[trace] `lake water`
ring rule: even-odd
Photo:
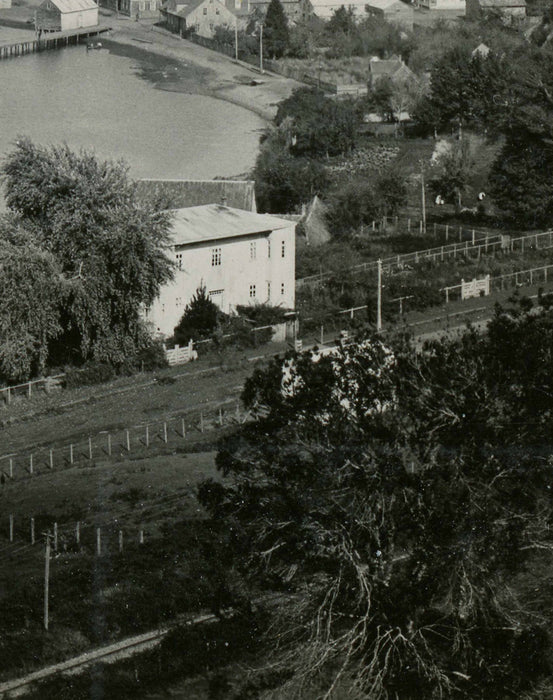
[[[238,106],[201,94],[206,73],[203,68],[148,54],[133,47],[124,47],[102,41],[109,49],[86,51],[85,45],[0,61],[0,158],[10,150],[18,135],[29,136],[34,142],[45,145],[66,142],[70,147],[92,149],[102,158],[124,159],[130,165],[132,177],[202,179],[243,173],[252,167],[258,147],[259,131],[265,126],[260,117]]]

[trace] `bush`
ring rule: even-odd
[[[85,364],[82,368],[71,368],[65,374],[64,387],[68,389],[104,383],[112,380],[116,375],[115,368],[111,365],[106,363],[93,361]]]
[[[264,303],[265,304],[257,304],[249,306],[245,305],[238,305],[236,308],[238,314],[251,320],[256,326],[275,325],[284,321],[286,315],[290,310],[285,308]]]

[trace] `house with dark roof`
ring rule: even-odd
[[[196,180],[174,179],[170,180],[144,179],[136,182],[138,198],[146,197],[155,201],[161,209],[176,209],[211,204],[221,204],[233,208],[256,213],[255,184],[253,180],[246,181],[228,180]]]
[[[175,277],[171,282],[163,286],[157,299],[145,314],[145,319],[152,324],[155,331],[167,336],[172,334],[186,307],[200,286],[204,286],[210,299],[226,313],[231,313],[237,305],[266,303],[293,309],[295,304],[295,222],[270,215],[240,210],[216,204],[174,210],[167,256],[176,263]]]
[[[433,14],[447,16],[447,15],[460,16],[465,16],[466,8],[465,0],[418,0],[419,7],[429,11]]]
[[[381,59],[374,57],[369,60],[369,87],[374,87],[381,79],[386,78],[390,79],[394,84],[399,84],[417,80],[416,76],[402,60],[400,57],[394,57],[390,59]]]
[[[94,0],[44,0],[37,8],[35,12],[35,27],[37,31],[48,32],[55,32],[97,26],[98,24],[98,6]]]
[[[368,0],[365,6],[365,10],[368,14],[393,23],[405,29],[409,30],[413,30],[414,15],[414,11],[412,6],[405,3],[400,0]]]
[[[165,17],[168,29],[181,35],[188,31],[193,30],[199,37],[212,38],[217,27],[234,28],[237,22],[237,17],[224,3],[219,0],[166,0],[161,10],[163,16]]]
[[[478,19],[487,14],[492,13],[498,14],[503,16],[507,23],[515,19],[524,19],[526,16],[527,5],[525,0],[466,0],[466,16],[470,19]]]

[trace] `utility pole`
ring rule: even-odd
[[[45,559],[45,567],[44,590],[44,628],[47,632],[49,624],[49,578],[50,556],[50,537],[49,532],[46,536]]]
[[[378,278],[377,287],[377,323],[376,325],[378,333],[381,330],[382,326],[381,308],[382,304],[382,260],[378,258],[377,265]]]
[[[426,233],[426,203],[425,190],[424,169],[423,162],[421,159],[420,163],[421,171],[421,193],[422,215],[422,219],[423,233]]]
[[[237,20],[236,18],[235,25],[235,59],[237,62],[239,58],[238,45],[238,27]]]
[[[263,66],[263,24],[260,24],[260,72],[262,75],[264,71]]]

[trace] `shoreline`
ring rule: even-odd
[[[263,74],[261,83],[253,86],[249,83],[255,76],[258,81],[261,74],[254,69],[237,62],[227,56],[188,41],[160,27],[142,22],[134,22],[128,19],[109,17],[112,30],[106,38],[107,42],[131,49],[133,53],[166,58],[176,61],[180,64],[190,64],[203,73],[198,82],[190,89],[175,85],[174,92],[192,92],[228,102],[254,113],[265,121],[270,122],[274,119],[278,103],[290,95],[292,91],[301,85],[294,80],[268,73]],[[158,88],[173,91],[171,87],[158,84]]]

